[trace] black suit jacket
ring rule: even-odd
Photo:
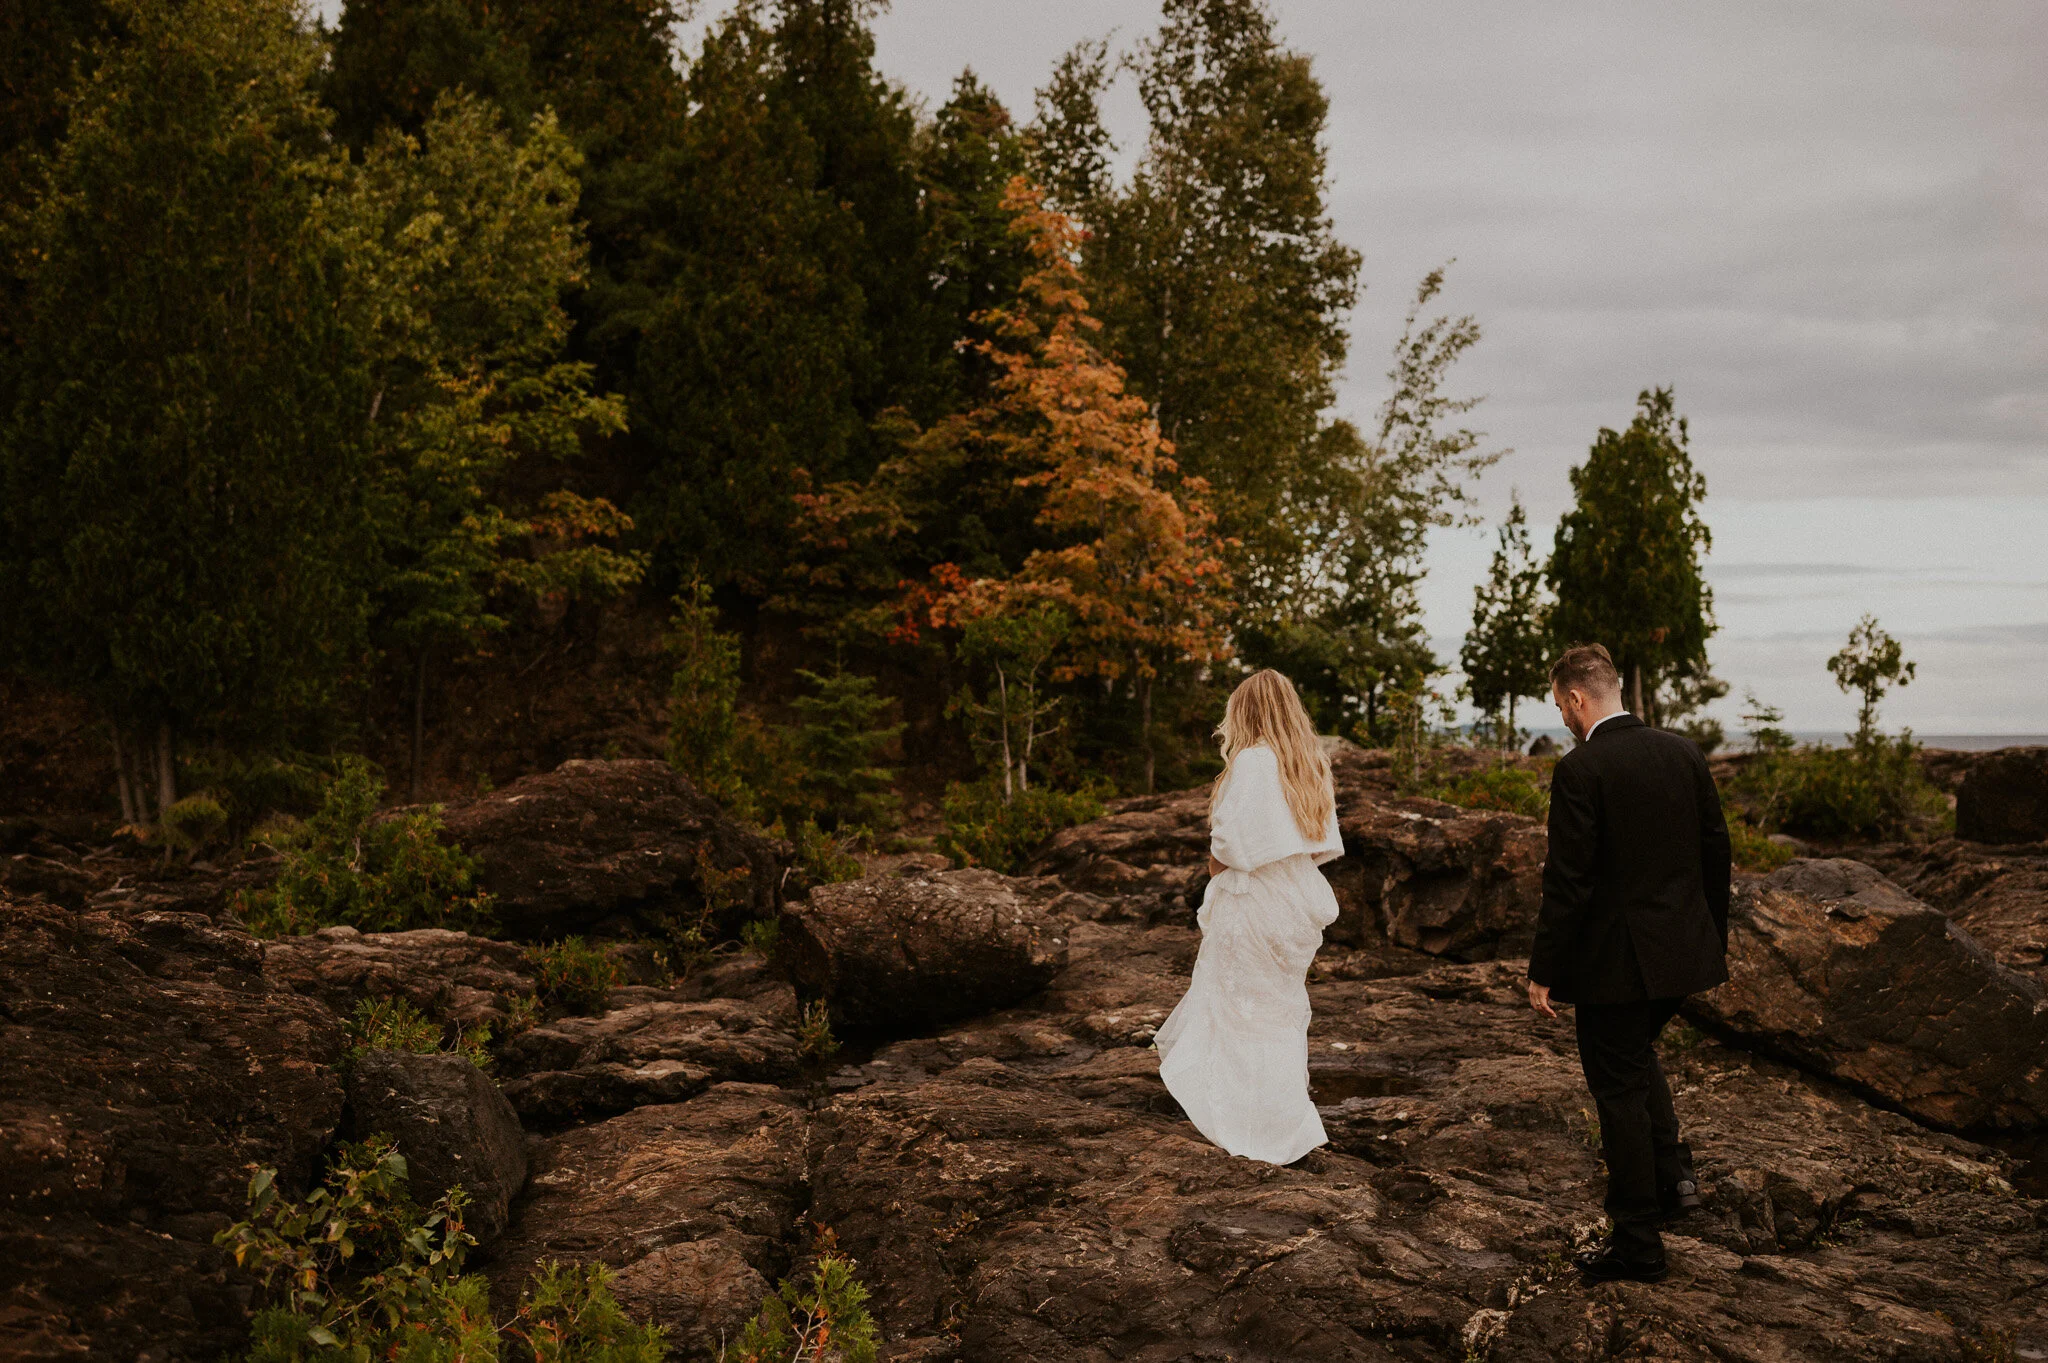
[[[1632,714],[1611,717],[1557,763],[1552,778],[1542,902],[1528,975],[1560,1001],[1595,1004],[1678,997],[1712,987],[1728,979],[1725,956],[1732,865],[1729,838],[1716,787],[1699,748],[1687,738],[1648,727]]]

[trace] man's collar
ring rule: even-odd
[[[1592,725],[1587,732],[1586,741],[1590,741],[1593,736],[1599,732],[1612,721],[1627,720],[1632,725],[1642,723],[1626,710],[1621,710],[1603,717]],[[1626,725],[1621,727],[1630,727]]]

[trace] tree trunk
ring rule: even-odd
[[[1012,774],[1014,763],[1010,738],[1012,719],[1004,670],[999,664],[996,669],[998,682],[1004,786],[1004,803],[1011,803],[1013,796]]]
[[[422,778],[423,726],[424,694],[427,670],[428,652],[426,645],[422,644],[419,650],[415,677],[410,769],[410,802],[417,804],[421,797]]]
[[[1153,682],[1148,678],[1141,682],[1141,729],[1145,752],[1145,790],[1147,794],[1153,793],[1155,776],[1155,759],[1152,736],[1152,700]]]
[[[174,745],[172,725],[167,721],[160,725],[157,741],[157,815],[160,822],[177,797],[174,758]]]
[[[1633,684],[1632,682],[1633,696],[1632,711],[1637,718],[1646,720],[1644,715],[1641,670],[1639,662],[1632,667]]]
[[[124,825],[135,826],[138,821],[133,788],[130,781],[127,754],[121,740],[120,730],[116,725],[112,734],[116,765],[117,786],[122,819]]]
[[[1516,697],[1511,694],[1508,698],[1507,721],[1507,727],[1503,745],[1504,750],[1511,749],[1518,749],[1518,736],[1515,723]]]

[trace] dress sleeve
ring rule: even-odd
[[[1211,853],[1223,864],[1233,869],[1249,871],[1305,849],[1284,796],[1275,755],[1267,748],[1260,746],[1247,749],[1236,756],[1212,824]]]

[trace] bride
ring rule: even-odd
[[[1289,679],[1269,668],[1250,676],[1231,693],[1218,732],[1226,765],[1211,794],[1210,880],[1197,919],[1202,935],[1189,989],[1155,1035],[1162,1080],[1197,1129],[1225,1151],[1275,1164],[1290,1163],[1326,1141],[1326,1133],[1308,1092],[1307,1030],[1311,1012],[1304,976],[1339,905],[1317,865],[1342,854],[1330,765]]]

